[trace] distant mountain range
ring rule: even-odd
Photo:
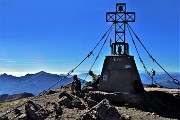
[[[162,72],[157,72],[155,76],[153,78],[155,82],[162,86],[169,88],[180,88],[180,85],[175,84],[173,81],[166,73]],[[150,84],[152,83],[152,79],[144,72],[141,72],[140,74],[142,82],[144,83],[142,84]],[[179,80],[180,83],[180,72],[171,72],[170,75],[175,79]]]
[[[60,75],[47,73],[43,71],[33,74],[26,74],[25,76],[17,77],[10,75],[4,74],[0,75],[0,94],[14,94],[26,92],[31,93],[35,95],[36,95],[43,91],[44,90],[48,89],[48,88],[59,80],[63,78],[61,77],[64,77],[64,75]],[[60,82],[54,87],[51,89],[59,88],[60,86],[65,85],[71,82],[72,82],[73,79],[71,75],[70,77],[67,77]]]
[[[20,99],[29,97],[33,97],[34,95],[32,93],[28,93],[24,92],[25,93],[15,94],[11,95],[7,94],[0,95],[0,103],[4,102],[17,100]]]
[[[62,74],[60,75],[47,73],[43,71],[42,71],[34,74],[26,74],[25,76],[17,77],[10,75],[5,74],[0,75],[0,95],[3,94],[16,94],[25,92],[34,94],[35,96],[44,90],[45,90],[55,83],[63,77],[66,75]],[[180,86],[172,82],[171,78],[166,74],[164,73],[156,73],[155,77],[154,75],[154,80],[159,84],[166,87],[171,88],[180,88]],[[73,79],[71,75],[67,77],[60,82],[54,87],[52,89],[58,88],[63,85],[65,85],[71,82],[72,82]],[[140,74],[143,84],[151,84],[151,79],[145,72],[141,72]],[[170,74],[176,79],[180,80],[180,73],[176,72]],[[85,77],[86,77],[87,73],[78,74],[78,76],[82,82]],[[91,79],[89,75],[86,80],[90,80]],[[86,84],[86,81],[85,82]]]

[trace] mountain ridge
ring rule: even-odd
[[[0,75],[0,94],[16,94],[26,92],[31,93],[35,95],[39,94],[39,93],[48,88],[59,80],[63,78],[61,77],[67,76],[64,74],[56,74],[48,73],[44,71],[41,71],[34,74],[27,74],[23,76],[17,77],[18,76],[9,75],[5,73]],[[174,83],[173,82],[169,76],[163,73],[158,73],[158,71],[154,77],[154,79],[155,81],[162,86],[164,86],[170,88],[179,88],[179,85],[177,85]],[[71,82],[73,80],[72,76],[74,75],[68,75],[70,76],[66,77],[59,83],[54,87],[52,89],[58,88],[58,87],[63,85],[63,86]],[[151,84],[152,79],[144,72],[141,72],[140,74],[143,84]],[[79,79],[82,81],[80,82],[84,81],[85,77],[88,74],[83,72],[79,74],[77,74]],[[180,78],[180,73],[176,72],[175,72],[171,75],[175,78],[179,80]],[[89,75],[86,80],[91,80],[91,78]]]
[[[39,94],[39,93],[48,88],[59,80],[63,78],[63,76],[61,75],[53,74],[42,71],[39,72],[34,74],[27,74],[23,76],[19,77],[14,76],[5,74],[0,75],[0,85],[3,85],[0,88],[0,94],[14,94],[26,92],[30,92],[35,95]],[[69,83],[73,80],[72,77],[68,78],[69,77],[66,77],[59,83],[54,87],[52,89],[58,88],[60,86],[65,85]]]

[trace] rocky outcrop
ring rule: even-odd
[[[61,116],[63,112],[63,111],[60,105],[53,102],[51,102],[53,103],[49,102],[44,106],[43,107],[38,104],[33,103],[32,101],[27,101],[29,102],[25,105],[25,109],[26,113],[25,111],[26,114],[22,114],[17,118],[19,119],[26,120],[24,119],[31,120],[44,120],[46,118],[50,115],[51,118],[58,119],[60,115]]]
[[[27,114],[27,118],[31,120],[42,120],[48,116],[48,114],[47,110],[43,109],[43,107],[39,105],[32,102],[33,101],[28,101],[26,105],[25,104],[25,109]]]
[[[64,106],[68,108],[72,108],[72,102],[68,97],[64,96],[61,98],[60,98],[58,103],[62,106]]]
[[[84,104],[82,102],[78,97],[66,92],[61,92],[59,96],[59,100],[56,102],[54,102],[48,101],[45,105],[41,106],[41,105],[36,103],[32,101],[28,101],[25,105],[25,113],[21,113],[21,111],[20,110],[16,110],[15,109],[14,114],[16,114],[17,118],[23,120],[42,120],[50,118],[56,119],[60,119],[60,118],[63,113],[63,109],[65,108],[72,109],[77,108],[77,109],[81,110],[86,108]]]
[[[82,103],[80,99],[75,99],[72,101],[72,105],[75,109],[76,108],[83,110],[81,109],[85,109],[85,105]]]
[[[87,112],[82,116],[80,116],[82,117],[77,119],[79,120],[120,120],[121,115],[118,112],[116,108],[112,105],[110,103],[107,99],[105,99],[103,100]]]
[[[85,107],[85,106],[81,101],[79,97],[78,99],[78,97],[73,95],[73,94],[68,93],[64,91],[65,92],[63,92],[59,95],[59,99],[60,98],[58,103],[62,106],[65,106],[69,108],[75,108],[84,109]]]
[[[28,102],[23,106],[19,108],[14,110],[4,118],[0,118],[0,120],[6,120],[10,119],[17,120],[43,120],[62,119],[67,120],[65,119],[72,120],[122,120],[139,119],[143,119],[158,120],[165,116],[162,120],[166,120],[166,118],[172,118],[179,119],[180,108],[179,107],[180,103],[179,97],[173,96],[172,94],[168,93],[153,91],[155,92],[146,92],[139,94],[127,94],[123,95],[121,94],[107,93],[98,91],[94,91],[83,93],[84,92],[78,93],[72,93],[63,91],[59,93],[55,92],[51,92],[47,94],[42,95]],[[127,102],[121,102],[123,99]],[[81,96],[85,96],[82,99]],[[0,110],[0,115],[2,115],[1,112]]]
[[[67,91],[62,91],[64,92],[60,93],[59,98],[60,99],[65,96],[71,101],[75,98],[75,96],[71,94],[66,92]]]

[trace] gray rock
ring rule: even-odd
[[[61,106],[58,104],[54,102],[47,102],[46,105],[45,109],[46,107],[47,110],[49,115],[48,118],[53,118],[58,119],[60,115],[62,115],[63,112]]]
[[[9,120],[8,117],[0,117],[0,120]]]
[[[33,101],[28,101],[25,106],[26,114],[27,112],[27,119],[34,120],[42,120],[48,116],[48,112],[39,105],[32,102]]]
[[[65,106],[69,108],[72,108],[72,101],[70,100],[65,96],[64,96],[58,100],[60,101],[58,102],[60,106]]]
[[[23,113],[25,114],[21,114],[18,118],[18,120],[27,120],[27,114]]]
[[[89,108],[91,108],[98,104],[99,103],[91,99],[87,99],[87,104]]]
[[[50,115],[51,114],[55,111],[54,110],[55,102],[52,102],[52,103],[48,101],[45,106],[46,106],[46,109]]]
[[[77,119],[80,120],[88,120],[86,119],[93,120],[120,120],[121,115],[120,115],[115,107],[111,105],[107,99],[105,99],[103,100],[87,112],[82,116],[80,116],[82,117]]]
[[[89,95],[90,98],[95,101],[100,102],[107,97],[105,95],[103,92],[90,92]]]
[[[130,120],[131,118],[131,117],[125,114],[122,114],[121,117],[122,120]]]
[[[54,109],[54,113],[55,111],[56,116],[60,116],[63,112],[63,111],[60,105],[55,104]]]
[[[71,94],[66,92],[67,91],[62,91],[64,92],[60,93],[59,98],[60,99],[65,96],[71,101],[72,101],[74,97],[75,96]]]
[[[78,99],[74,99],[72,102],[73,107],[81,109],[84,109],[85,107],[85,105]]]
[[[54,114],[52,113],[59,115],[63,114],[62,113],[62,109],[60,105],[54,102],[50,103],[52,102],[47,102],[46,105],[46,107],[45,107],[48,112],[48,114]]]

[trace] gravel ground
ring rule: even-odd
[[[121,116],[126,120],[163,120],[176,119],[176,120],[180,119],[180,108],[178,108],[178,105],[180,105],[180,99],[178,95],[180,91],[179,89],[175,89],[155,88],[145,88],[146,92],[140,95],[141,97],[142,95],[142,102],[137,104],[129,104],[131,103],[126,104],[126,102],[122,104],[117,105],[113,104]],[[80,97],[81,102],[86,106],[85,109],[71,108],[63,107],[63,112],[59,119],[64,120],[72,120],[80,118],[83,114],[90,110],[92,108],[89,108],[87,104],[82,97],[81,99]],[[33,102],[40,105],[44,108],[47,109],[47,103],[58,103],[59,99],[59,95],[61,92],[59,91],[58,93],[50,94],[34,99]],[[8,105],[4,107],[0,106],[0,115],[4,114],[5,112],[11,108],[12,108],[12,105],[15,106],[19,104],[20,103],[16,102],[15,103],[10,106],[8,106]],[[17,120],[19,115],[15,114],[14,111],[7,115],[8,118],[16,120],[16,118]],[[44,119],[46,120],[50,120],[55,119],[53,115],[54,114],[51,114]],[[19,108],[17,108],[21,111],[21,115],[25,113],[25,107],[23,106]]]

